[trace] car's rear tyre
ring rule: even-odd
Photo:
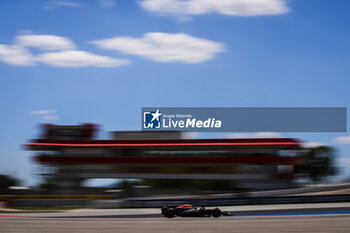
[[[221,210],[217,208],[215,208],[212,212],[212,216],[216,218],[220,217],[221,215]]]
[[[168,211],[167,209],[164,216],[168,218],[173,218],[174,216],[174,211],[172,209],[168,209]]]

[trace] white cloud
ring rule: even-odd
[[[191,36],[190,35],[181,33],[177,34],[155,32],[145,34],[142,38],[122,37],[118,37],[89,42],[97,45],[99,48],[120,51],[127,54],[138,55],[151,60],[159,62],[172,62],[195,63],[199,63],[215,58],[216,53],[223,52],[224,48],[223,44],[212,41]]]
[[[141,7],[145,10],[160,14],[183,15],[196,15],[212,13],[216,13],[224,15],[237,16],[249,16],[272,15],[287,13],[289,9],[286,4],[286,0],[144,0],[140,1]]]
[[[64,50],[77,48],[73,41],[67,38],[59,36],[51,35],[21,35],[16,37],[16,43],[19,45],[27,47],[32,47],[39,48],[43,50]]]
[[[79,7],[84,6],[84,4],[76,2],[70,1],[53,1],[52,4],[55,5],[59,6],[74,7]]]
[[[34,62],[35,58],[24,48],[20,46],[16,45],[8,45],[0,44],[0,61],[13,65],[17,65],[24,66],[32,65],[36,62]]]
[[[333,141],[335,142],[333,143],[342,144],[350,144],[350,136],[346,136],[342,137],[336,137]]]
[[[83,4],[78,2],[70,1],[52,1],[50,2],[46,2],[46,4],[42,9],[49,10],[58,9],[56,8],[65,7],[82,7],[85,5]]]
[[[116,1],[112,0],[99,0],[100,5],[103,7],[113,7],[117,5]]]
[[[32,34],[28,35],[21,35],[16,37],[15,44],[9,45],[0,44],[0,61],[13,65],[17,65],[26,66],[41,63],[59,67],[84,67],[88,66],[103,67],[112,67],[126,65],[131,63],[131,61],[124,59],[117,59],[112,57],[99,55],[88,52],[74,49],[77,47],[74,42],[67,38],[54,35],[37,35]],[[27,47],[32,47],[51,52],[47,52],[39,54],[32,54],[28,51]],[[52,50],[56,50],[53,53]]]
[[[54,111],[52,110],[33,110],[35,111],[31,111],[30,114],[42,115],[46,115],[54,113]]]
[[[30,112],[30,114],[40,115],[44,121],[55,121],[59,120],[59,116],[56,114],[54,110],[46,110],[42,109],[44,110],[35,110]]]
[[[230,138],[279,138],[283,136],[279,133],[275,132],[258,132],[256,133],[243,133],[231,134],[227,136]]]
[[[111,57],[98,55],[93,54],[88,52],[75,50],[69,50],[67,51],[53,52],[41,54],[38,57],[38,61],[52,66],[61,67],[84,67],[88,66],[105,67],[110,67],[126,65],[131,63],[128,59],[116,59]]]

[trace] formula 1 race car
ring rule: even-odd
[[[210,217],[212,216],[216,218],[220,217],[221,215],[226,216],[230,216],[233,214],[230,212],[226,211],[222,211],[218,208],[211,209],[207,209],[204,207],[198,207],[191,204],[185,204],[179,206],[173,207],[165,205],[161,208],[161,212],[163,216],[168,218],[179,217]]]

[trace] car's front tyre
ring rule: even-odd
[[[215,208],[212,212],[212,216],[216,218],[220,217],[221,215],[221,210],[219,208]]]

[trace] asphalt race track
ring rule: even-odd
[[[98,218],[83,219],[79,218],[65,219],[0,219],[0,226],[1,232],[7,233],[16,232],[27,232],[32,233],[50,232],[54,233],[59,232],[74,232],[78,233],[107,232],[175,232],[255,232],[263,233],[280,232],[316,232],[320,233],[337,232],[349,232],[350,226],[350,216],[330,216],[294,216],[284,217],[280,216],[270,217],[237,217],[216,219],[212,218],[167,219],[159,218],[129,218],[125,219],[121,218],[112,219]]]
[[[82,212],[76,211],[62,213],[54,215],[53,213],[49,214],[0,214],[0,232],[36,232],[34,233],[47,232],[82,232],[86,233],[95,232],[203,232],[256,232],[260,233],[283,232],[316,232],[320,233],[325,232],[350,232],[350,209],[346,203],[335,205],[320,205],[313,207],[305,205],[303,209],[299,206],[291,206],[284,208],[277,206],[273,209],[270,207],[259,206],[254,208],[249,206],[235,211],[235,216],[216,218],[176,218],[170,219],[164,218],[154,212],[159,210],[154,209],[132,210],[125,210],[128,214],[115,214],[117,210],[86,210]],[[235,207],[225,207],[224,209],[231,208]]]

